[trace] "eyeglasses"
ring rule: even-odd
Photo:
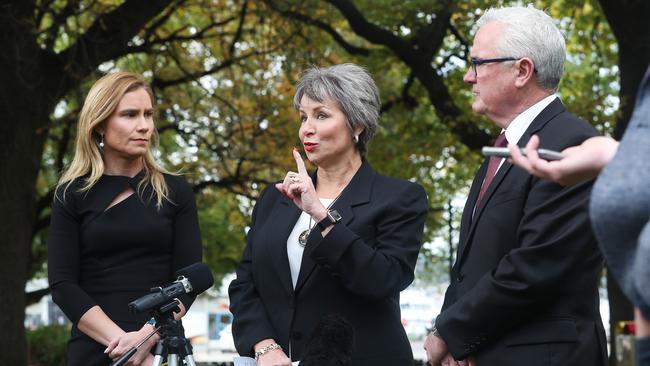
[[[522,58],[509,57],[493,58],[480,59],[482,58],[475,58],[474,57],[470,58],[470,62],[474,77],[477,77],[477,66],[489,63],[497,63],[509,61],[516,61]]]

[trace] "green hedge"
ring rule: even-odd
[[[69,338],[70,332],[69,326],[59,325],[44,326],[34,330],[27,330],[27,337],[29,357],[29,366],[59,366],[65,364],[65,360],[66,344]]]

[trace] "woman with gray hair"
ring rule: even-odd
[[[351,63],[324,68],[313,67],[304,73],[298,84],[294,100],[301,122],[298,133],[308,160],[318,168],[309,176],[299,151],[292,151],[298,171],[288,171],[282,182],[267,187],[256,204],[245,250],[234,280],[229,287],[235,343],[239,354],[255,356],[259,365],[290,365],[292,360],[306,365],[338,359],[340,365],[408,365],[413,363],[412,352],[400,320],[399,293],[412,282],[427,211],[427,199],[423,188],[417,184],[380,175],[373,170],[366,159],[367,145],[376,131],[380,105],[378,90],[373,80],[364,69]],[[334,339],[323,336],[326,332],[314,331],[321,320],[336,316],[351,325],[355,341],[344,342],[346,331]]]

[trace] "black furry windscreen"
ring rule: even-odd
[[[346,319],[339,315],[335,314],[331,314],[323,317],[315,329],[306,345],[304,353],[300,363],[301,366],[345,366],[349,365],[352,355],[354,343],[354,331],[352,326]]]

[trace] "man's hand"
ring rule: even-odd
[[[427,335],[424,344],[424,348],[427,355],[427,359],[428,363],[432,366],[441,366],[443,360],[448,354],[448,348],[444,340],[437,336],[432,333]]]
[[[475,365],[471,363],[467,360],[463,360],[459,361],[455,360],[451,354],[449,353],[448,353],[443,357],[442,362],[442,366],[471,366]]]

